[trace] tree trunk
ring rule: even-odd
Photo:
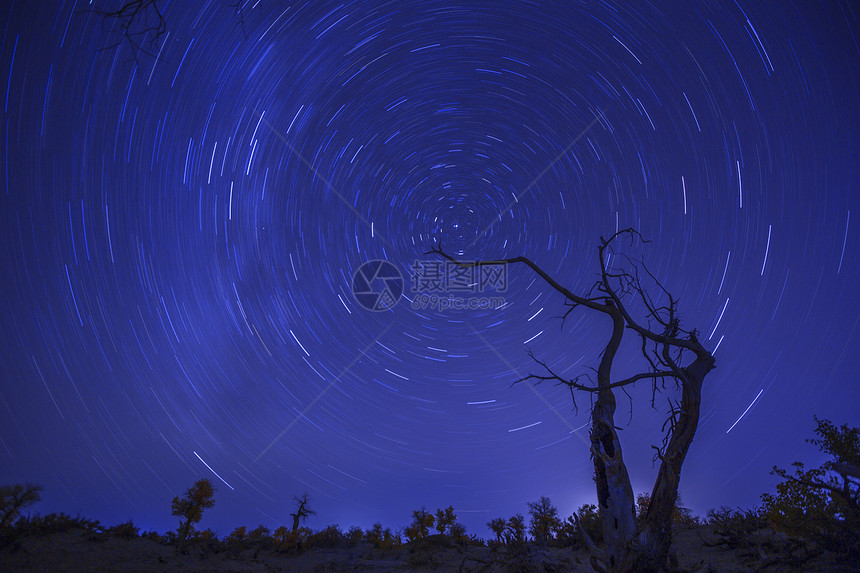
[[[704,377],[714,366],[714,358],[704,349],[688,367],[681,369],[683,375],[680,409],[663,455],[649,506],[637,525],[635,515],[634,496],[614,423],[615,397],[610,385],[610,367],[619,346],[624,326],[623,318],[613,315],[613,335],[604,353],[598,373],[598,396],[592,411],[592,427],[591,438],[600,515],[606,546],[594,565],[608,573],[640,573],[661,571],[666,563],[672,539],[672,523],[682,465],[696,431],[700,414],[701,388]]]
[[[638,526],[635,542],[630,545],[628,554],[620,571],[633,571],[646,572],[662,570],[666,562],[672,540],[672,524],[682,465],[697,429],[700,413],[701,389],[704,377],[714,366],[714,360],[711,354],[702,354],[688,367],[683,369],[682,394],[679,414],[664,452],[649,504]]]
[[[614,418],[616,403],[611,385],[611,366],[620,345],[626,323],[619,311],[611,314],[613,322],[613,330],[611,338],[605,349],[597,372],[598,388],[597,399],[592,410],[592,424],[591,437],[599,511],[606,545],[603,556],[603,567],[607,571],[615,571],[625,560],[629,545],[635,534],[635,520],[634,497],[627,470],[623,460],[622,449],[615,427]]]

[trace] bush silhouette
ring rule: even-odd
[[[793,462],[794,474],[789,474],[788,470],[774,467],[771,473],[784,479],[776,488],[776,494],[762,494],[764,516],[771,525],[791,535],[815,540],[828,549],[860,555],[860,427],[836,426],[830,421],[816,419],[817,426],[814,431],[817,437],[806,440],[831,457],[819,467],[807,470],[802,462]]]
[[[0,486],[0,530],[10,526],[23,509],[41,500],[40,494],[43,488],[39,485],[29,483],[27,484],[18,484],[14,485]]]
[[[214,506],[214,489],[210,481],[204,478],[197,481],[192,487],[188,489],[183,497],[174,497],[171,506],[173,515],[181,518],[176,537],[176,552],[183,552],[194,524],[202,519],[203,511]]]
[[[360,527],[356,526],[352,526],[345,535],[347,542],[349,546],[355,546],[362,542],[364,538],[364,533]]]
[[[433,514],[427,512],[425,506],[412,512],[413,520],[411,524],[404,529],[404,534],[410,542],[429,536],[430,528],[434,527],[435,519]]]
[[[584,504],[578,509],[577,514],[578,518],[583,529],[591,538],[594,542],[599,544],[603,542],[603,532],[602,525],[598,511],[597,506],[593,504]]]
[[[700,519],[692,514],[691,510],[683,506],[680,494],[677,496],[672,515],[672,519],[673,523],[687,527],[691,527],[700,524]],[[636,514],[638,518],[644,515],[650,502],[650,494],[643,493],[636,496]]]
[[[395,534],[388,528],[383,528],[382,524],[378,522],[373,524],[372,528],[365,533],[365,539],[378,549],[391,549],[400,545],[400,539],[399,535]]]
[[[109,527],[105,530],[105,534],[123,539],[134,539],[140,536],[139,533],[139,527],[135,526],[132,520],[127,521],[127,522]]]
[[[346,544],[347,539],[343,532],[339,529],[338,525],[334,524],[326,527],[326,528],[314,533],[308,538],[308,547],[336,548]]]
[[[748,510],[734,510],[724,506],[717,509],[708,510],[706,522],[714,527],[714,532],[719,539],[718,544],[731,548],[741,547],[748,544],[752,534],[766,526],[766,522],[760,509],[755,508]]]

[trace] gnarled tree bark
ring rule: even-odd
[[[566,379],[553,372],[547,364],[532,356],[545,370],[546,374],[531,374],[520,380],[552,381],[568,386],[572,391],[588,392],[595,397],[591,412],[591,450],[595,471],[595,481],[605,543],[601,549],[579,528],[592,555],[591,562],[595,570],[608,573],[660,571],[665,566],[671,544],[672,520],[683,463],[696,432],[700,414],[701,390],[705,377],[715,366],[713,355],[698,340],[696,330],[682,330],[677,314],[677,302],[641,263],[613,252],[613,242],[623,235],[642,240],[638,232],[631,228],[616,233],[607,240],[602,238],[599,248],[600,278],[587,295],[576,295],[560,284],[530,259],[523,257],[486,261],[458,261],[436,246],[431,251],[463,267],[524,263],[565,298],[569,308],[564,317],[580,306],[605,314],[612,321],[612,332],[604,348],[596,374],[596,384],[582,383],[580,378]],[[638,520],[635,513],[635,500],[615,423],[616,400],[614,390],[650,379],[654,392],[668,381],[674,381],[681,392],[680,401],[670,409],[662,447],[655,447],[660,464],[648,506]],[[612,367],[625,333],[633,330],[641,341],[641,351],[646,367],[644,371],[621,380],[613,380]],[[645,272],[670,302],[658,307],[640,280],[640,272]],[[635,298],[646,309],[644,325],[635,319],[625,305],[625,299]],[[610,267],[607,258],[613,254],[631,264],[632,270]]]

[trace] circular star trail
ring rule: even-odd
[[[318,514],[308,525],[406,525],[414,508],[453,506],[470,531],[484,536],[488,519],[526,511],[526,502],[548,494],[565,515],[594,498],[587,441],[588,397],[579,396],[576,409],[566,388],[512,382],[538,368],[528,351],[570,378],[596,366],[610,325],[582,308],[566,317],[562,297],[525,268],[509,267],[501,306],[462,309],[417,304],[415,268],[434,268],[436,245],[468,261],[528,256],[573,292],[586,293],[596,279],[598,238],[632,226],[652,242],[634,250],[680,302],[684,327],[697,329],[718,362],[704,389],[702,419],[680,482],[684,503],[700,513],[718,505],[750,506],[773,485],[768,468],[813,455],[803,444],[817,416],[857,424],[860,261],[858,13],[850,2],[624,3],[534,2],[258,2],[238,12],[227,2],[165,3],[162,34],[133,22],[131,43],[122,37],[119,20],[101,15],[119,2],[10,2],[3,6],[0,51],[2,114],[2,360],[0,384],[0,482],[41,482],[45,490],[40,511],[81,512],[109,523],[128,520],[162,531],[174,527],[168,501],[203,476],[217,485],[216,504],[201,524],[225,534],[238,525],[283,525],[292,495],[307,491]],[[636,492],[649,491],[655,472],[651,459],[671,391],[649,406],[650,387],[619,396],[620,434]],[[387,312],[370,312],[355,300],[351,284],[357,268],[372,259],[392,262],[405,278],[403,298]],[[617,365],[620,373],[636,369],[633,351]]]

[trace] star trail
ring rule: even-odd
[[[651,241],[634,252],[679,300],[684,327],[697,329],[718,363],[705,382],[699,430],[686,461],[680,487],[683,503],[699,514],[719,505],[750,507],[775,486],[770,467],[813,458],[813,414],[840,423],[860,423],[860,224],[860,44],[857,6],[849,2],[524,2],[443,1],[249,2],[163,2],[164,30],[159,34],[137,21],[136,50],[109,12],[121,2],[12,1],[1,7],[0,68],[2,151],[2,360],[0,368],[0,483],[36,482],[45,488],[36,511],[81,514],[111,524],[128,520],[161,531],[176,528],[169,501],[204,476],[216,486],[216,504],[199,524],[225,535],[238,525],[277,527],[288,522],[292,496],[307,491],[317,514],[307,525],[406,526],[414,509],[453,506],[469,531],[486,537],[488,519],[526,512],[526,502],[547,494],[565,515],[596,499],[588,448],[588,396],[572,402],[568,388],[513,382],[538,368],[528,351],[570,378],[596,367],[610,327],[604,317],[579,308],[566,317],[563,298],[526,267],[509,267],[505,277],[459,278],[462,291],[493,281],[495,302],[482,306],[424,297],[415,290],[415,268],[432,269],[439,257],[424,254],[437,244],[466,261],[528,256],[572,292],[585,294],[597,279],[599,238],[633,226]],[[667,409],[663,394],[651,408],[646,384],[618,397],[620,432],[635,491],[649,491],[656,471],[651,459]],[[403,274],[402,297],[386,311],[369,311],[353,292],[357,269],[373,260],[388,261]],[[367,276],[367,289],[391,288],[393,278]]]

